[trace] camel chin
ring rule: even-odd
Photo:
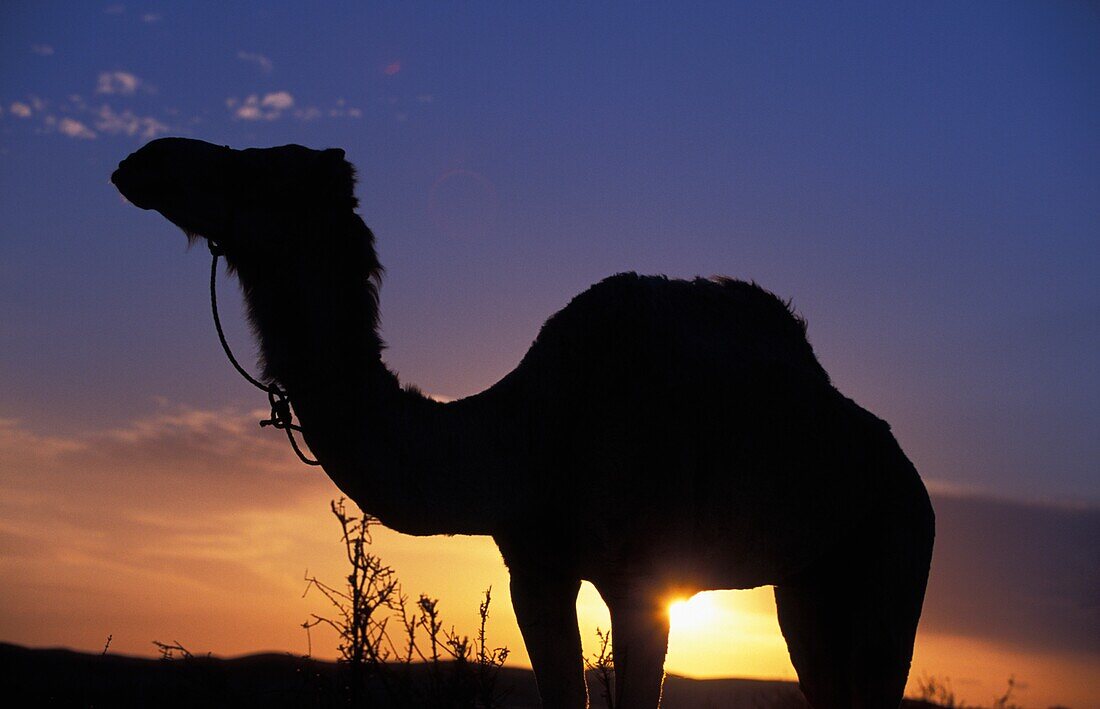
[[[151,188],[153,181],[151,177],[139,174],[126,166],[124,161],[111,175],[111,182],[127,202],[145,211],[156,209],[157,200],[154,192]]]

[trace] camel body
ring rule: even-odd
[[[352,175],[340,151],[313,151],[296,146],[239,152],[185,139],[160,139],[124,161],[112,179],[139,207],[156,209],[191,234],[217,239],[240,278],[266,363],[265,375],[292,395],[309,444],[334,482],[364,510],[395,530],[413,534],[484,534],[493,536],[510,571],[512,600],[546,708],[587,706],[574,601],[582,579],[594,583],[611,610],[618,706],[645,709],[659,705],[668,630],[667,603],[699,591],[775,585],[779,620],[805,695],[817,707],[897,707],[907,677],[932,549],[934,517],[922,482],[885,424],[836,391],[813,354],[802,322],[782,300],[755,285],[730,279],[680,280],[620,273],[593,286],[548,320],[519,367],[481,394],[443,404],[402,386],[381,360],[376,293],[368,281],[380,273],[370,232],[353,212]]]

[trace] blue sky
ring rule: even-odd
[[[493,382],[517,362],[543,319],[591,282],[620,270],[748,277],[795,301],[821,359],[845,392],[890,421],[926,476],[939,483],[1027,498],[1099,501],[1100,331],[1097,226],[1100,222],[1100,16],[1086,3],[755,5],[592,6],[588,4],[365,5],[5,3],[0,12],[0,188],[3,415],[44,430],[72,430],[124,421],[159,396],[203,407],[250,401],[214,347],[203,293],[203,254],[185,252],[169,224],[121,204],[105,180],[117,160],[156,135],[188,135],[239,147],[287,143],[344,147],[361,172],[362,213],[376,231],[388,274],[382,304],[390,362],[407,378],[445,397],[469,394]]]

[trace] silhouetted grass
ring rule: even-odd
[[[917,689],[916,700],[947,709],[982,709],[982,705],[969,705],[964,701],[957,698],[949,678],[940,678],[930,675],[924,675],[917,682]],[[1011,675],[1008,679],[1004,693],[994,698],[989,706],[992,709],[1022,709],[1021,705],[1011,701],[1018,686],[1015,676]],[[1055,707],[1050,709],[1060,709]]]
[[[348,568],[344,585],[334,586],[308,575],[305,595],[315,589],[328,600],[334,613],[330,616],[314,615],[303,624],[308,636],[312,629],[322,624],[337,632],[340,639],[338,646],[343,675],[338,688],[351,706],[466,707],[488,709],[499,707],[510,689],[500,682],[500,670],[508,656],[508,648],[489,646],[486,631],[492,588],[487,589],[479,608],[479,626],[474,638],[458,633],[453,626],[448,630],[441,619],[438,600],[422,593],[412,609],[393,569],[383,563],[380,557],[370,552],[371,530],[379,521],[368,515],[352,516],[342,499],[331,502],[331,510],[341,527]],[[419,662],[428,666],[426,683],[410,669]],[[390,628],[400,625],[399,638],[395,638]]]
[[[597,648],[591,659],[585,656],[584,663],[588,677],[595,680],[600,692],[599,697],[604,703],[607,709],[616,709],[614,698],[614,660],[612,648],[612,634],[610,630],[604,631],[597,627],[595,631],[598,639]],[[593,696],[595,688],[589,680],[588,687],[589,694]]]

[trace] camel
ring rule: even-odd
[[[111,180],[137,208],[156,210],[194,239],[216,242],[240,282],[261,354],[262,380],[278,384],[293,401],[307,443],[337,488],[391,529],[414,535],[490,535],[509,570],[511,599],[545,708],[577,709],[588,706],[575,604],[582,579],[593,583],[610,609],[618,705],[626,709],[651,709],[660,705],[669,627],[668,602],[700,591],[774,586],[778,618],[803,693],[816,709],[898,707],[906,682],[931,559],[935,519],[924,484],[885,423],[834,389],[808,342],[805,323],[786,302],[755,284],[729,278],[683,280],[621,272],[590,287],[547,321],[518,366],[485,392],[441,403],[400,382],[383,360],[377,299],[381,273],[372,233],[357,213],[354,169],[340,149],[315,150],[296,145],[238,150],[190,139],[161,137],[123,160]]]

